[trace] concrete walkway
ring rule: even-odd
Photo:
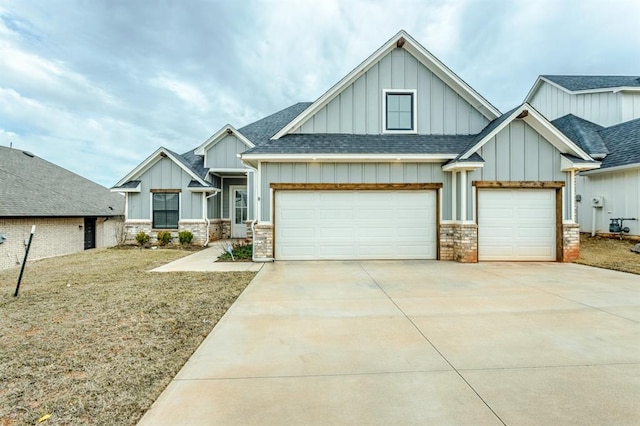
[[[278,262],[264,267],[142,419],[140,425],[325,425],[329,424],[386,425],[463,424],[483,425],[572,424],[638,424],[640,408],[640,276],[570,264],[540,263],[488,263],[467,265],[450,262]]]
[[[224,243],[228,240],[213,241],[208,248],[194,253],[154,269],[150,272],[174,272],[178,271],[199,272],[219,272],[242,271],[258,271],[262,268],[262,263],[244,262],[216,262],[219,255],[224,252]]]

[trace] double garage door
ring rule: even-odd
[[[408,190],[404,191],[384,190],[327,190],[305,191],[276,191],[275,204],[275,258],[280,260],[345,259],[437,259],[436,241],[436,190]]]
[[[556,189],[478,189],[478,261],[498,261],[503,260],[526,261],[556,261]]]

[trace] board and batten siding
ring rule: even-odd
[[[443,183],[443,199],[450,199],[450,173],[443,172],[440,163],[332,163],[317,162],[319,163],[263,163],[261,171],[261,221],[271,221],[270,212],[271,201],[270,196],[270,183]],[[446,203],[442,205],[443,211],[443,219],[450,219],[450,203]]]
[[[622,93],[605,92],[578,94],[570,94],[561,89],[547,83],[543,82],[532,98],[530,104],[550,121],[571,113],[576,116],[600,125],[606,127],[628,120],[623,115],[623,97]],[[640,116],[640,109],[638,109],[638,116]]]
[[[570,219],[571,197],[570,191],[571,185],[571,177],[569,173],[561,171],[561,153],[549,142],[535,130],[523,121],[517,120],[512,122],[478,150],[478,154],[485,160],[484,167],[470,172],[468,176],[468,183],[467,218],[471,219],[474,207],[471,185],[473,180],[486,181],[564,181],[564,219]]]
[[[581,232],[591,232],[593,212],[592,199],[599,196],[604,198],[603,208],[596,208],[596,231],[608,233],[611,218],[623,217],[640,219],[640,167],[631,169],[614,172],[600,173],[583,176],[578,175],[576,179],[577,183],[577,192],[581,197],[581,201],[577,203],[578,216],[577,220],[580,225]],[[630,235],[640,236],[640,221],[625,221],[624,226],[630,227]]]
[[[395,49],[373,66],[303,124],[296,132],[305,134],[312,133],[382,134],[382,98],[384,89],[407,89],[416,90],[417,102],[417,130],[419,134],[477,134],[487,125],[489,120],[442,81],[412,55],[403,49]]]
[[[151,219],[151,200],[150,189],[181,189],[180,207],[181,211],[181,215],[180,219],[202,219],[202,193],[195,193],[187,190],[187,187],[192,178],[189,174],[171,160],[167,158],[162,158],[142,174],[139,178],[141,182],[141,193],[128,193],[128,210],[127,215],[128,219],[137,220],[135,219],[147,220]]]
[[[634,92],[622,92],[621,95],[621,100],[622,104],[621,109],[621,122],[628,121],[634,119],[640,118],[640,93]]]
[[[206,151],[206,160],[205,167],[214,169],[219,168],[245,168],[245,167],[236,154],[246,151],[249,148],[234,135],[227,135]]]

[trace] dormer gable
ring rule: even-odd
[[[500,115],[498,110],[404,31],[400,31],[362,63],[324,94],[301,114],[281,129],[271,139],[278,139],[287,134],[304,133],[383,134],[403,133],[424,134],[477,134],[486,124]]]

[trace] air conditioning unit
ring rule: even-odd
[[[596,208],[602,208],[604,204],[604,197],[600,196],[597,196],[592,198],[592,206]]]

